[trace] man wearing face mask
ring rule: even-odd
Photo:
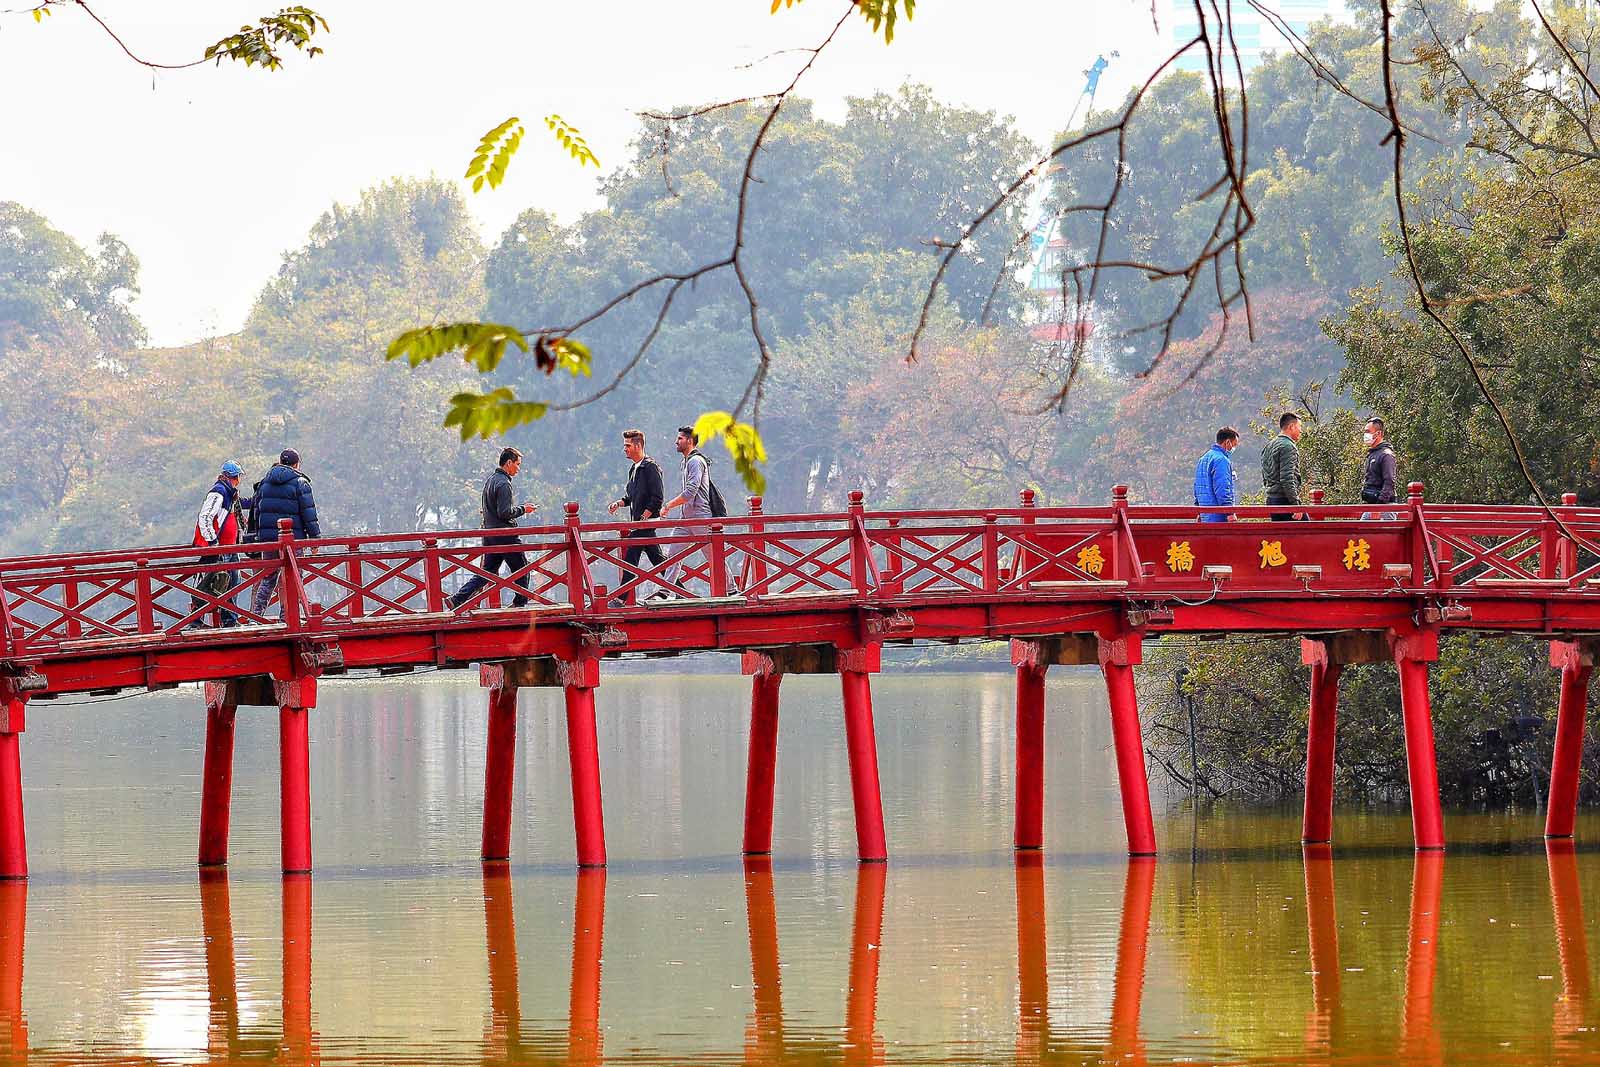
[[[1363,442],[1367,449],[1364,480],[1361,495],[1362,502],[1370,504],[1394,504],[1396,497],[1396,458],[1393,449],[1385,439],[1385,426],[1382,418],[1372,417],[1365,424]],[[1394,512],[1369,512],[1362,515],[1363,519],[1393,520],[1396,516]]]

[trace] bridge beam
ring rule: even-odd
[[[1136,631],[1125,631],[1111,637],[1101,636],[1098,643],[1098,657],[1106,683],[1110,704],[1111,723],[1129,852],[1133,856],[1155,855],[1156,845],[1133,668],[1142,661],[1142,636]]]
[[[221,866],[227,864],[229,848],[230,814],[236,714],[238,699],[238,683],[213,681],[205,683],[206,730],[199,834],[198,863],[202,866]]]
[[[279,710],[280,758],[280,839],[282,869],[285,874],[308,874],[312,867],[309,747],[309,710],[316,706],[317,679],[311,675],[287,680],[275,680],[274,687]]]
[[[1549,790],[1545,834],[1546,838],[1571,838],[1574,831],[1590,681],[1594,666],[1597,641],[1592,638],[1552,642],[1549,662],[1562,673],[1557,723]]]
[[[25,879],[28,874],[26,842],[20,763],[20,737],[26,727],[26,697],[19,694],[0,695],[0,879]]]

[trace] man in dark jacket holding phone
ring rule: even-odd
[[[662,474],[656,462],[646,454],[644,433],[637,429],[628,429],[623,434],[624,451],[631,464],[625,495],[608,505],[608,512],[613,514],[623,507],[629,508],[629,516],[634,522],[659,518],[664,500],[664,486]],[[663,563],[663,555],[658,544],[656,528],[651,527],[627,532],[624,537],[642,542],[625,550],[624,557],[627,563],[636,564],[642,556],[647,556],[657,568]],[[640,589],[651,583],[641,582],[624,596],[613,598],[611,607],[623,607],[636,600]],[[640,573],[624,567],[620,569],[621,584],[625,585]]]
[[[254,507],[257,542],[272,543],[279,539],[279,519],[290,519],[295,539],[317,538],[321,536],[320,524],[309,478],[299,471],[300,456],[294,448],[285,448],[280,454],[280,460],[257,485]],[[262,616],[279,582],[282,570],[274,570],[267,574],[256,587],[252,597],[252,613]]]
[[[1396,456],[1385,436],[1385,425],[1382,419],[1375,416],[1367,421],[1363,434],[1363,443],[1367,449],[1361,498],[1364,503],[1393,505],[1396,499]],[[1396,518],[1396,512],[1365,512],[1362,517],[1389,520]]]
[[[515,447],[506,447],[500,454],[498,467],[487,476],[482,491],[482,529],[515,529],[518,519],[537,511],[537,505],[529,503],[515,504],[511,481],[520,469],[522,454]],[[510,573],[515,574],[527,566],[526,554],[518,550],[484,554],[481,567],[489,574],[498,575],[502,566],[509,567]],[[449,600],[452,610],[468,604],[490,581],[481,574],[474,574]],[[520,542],[517,534],[485,536],[482,543],[486,547],[518,546]],[[518,594],[513,600],[513,607],[525,607],[529,601],[525,595]],[[527,574],[514,578],[515,584],[527,591],[529,583]]]

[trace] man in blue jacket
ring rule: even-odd
[[[279,461],[257,485],[255,500],[256,540],[263,543],[276,542],[279,538],[279,519],[290,519],[295,539],[316,538],[321,536],[320,524],[309,478],[299,471],[300,458],[296,450],[287,447],[281,452]],[[279,582],[281,571],[273,570],[257,585],[252,598],[252,612],[258,616],[263,614]]]
[[[1225,426],[1216,433],[1216,443],[1203,454],[1197,465],[1194,478],[1194,503],[1199,506],[1232,506],[1237,503],[1236,480],[1229,454],[1239,443],[1239,433],[1231,427]],[[1230,521],[1234,516],[1224,513],[1205,513],[1200,516],[1201,521],[1212,522]]]

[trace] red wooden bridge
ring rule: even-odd
[[[1600,628],[1600,509],[1481,506],[1426,504],[1419,483],[1389,517],[1365,519],[1363,506],[1311,506],[1309,522],[1267,522],[1267,507],[1234,507],[1235,523],[1199,523],[1199,507],[1133,506],[1118,486],[1108,507],[1038,508],[1026,490],[1017,509],[869,512],[856,492],[844,513],[765,516],[756,497],[747,516],[714,521],[705,533],[682,535],[674,522],[587,524],[569,503],[561,525],[522,528],[519,569],[495,574],[475,531],[279,541],[237,558],[191,546],[0,560],[0,878],[27,876],[19,747],[30,706],[57,696],[204,683],[208,719],[198,860],[207,866],[226,862],[235,710],[241,705],[277,706],[280,716],[282,866],[289,872],[311,869],[308,719],[321,677],[371,669],[384,673],[478,665],[490,704],[482,851],[485,860],[506,860],[510,844],[516,696],[520,687],[561,686],[565,692],[578,864],[604,865],[605,851],[594,698],[603,658],[719,650],[741,653],[753,686],[743,851],[770,852],[780,679],[787,673],[839,673],[860,859],[886,859],[870,691],[884,643],[1010,639],[1017,676],[1016,848],[1043,846],[1044,674],[1051,664],[1097,664],[1105,674],[1130,853],[1156,852],[1133,671],[1146,638],[1172,633],[1299,635],[1311,673],[1304,840],[1330,840],[1338,676],[1346,664],[1394,660],[1399,670],[1416,847],[1444,847],[1427,683],[1442,631],[1464,628],[1545,636],[1562,682],[1546,835],[1572,834],[1588,685]],[[665,563],[627,565],[624,554],[641,528],[657,527]],[[238,608],[269,575],[280,579],[265,615]],[[196,591],[203,577],[237,571],[238,583],[225,597]],[[448,595],[474,575],[488,584],[457,610]],[[206,626],[226,607],[241,616],[239,627]],[[678,595],[657,603],[639,595],[658,586]],[[521,593],[527,606],[498,606]]]

